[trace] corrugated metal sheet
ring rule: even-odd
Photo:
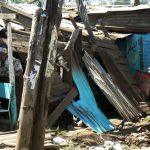
[[[114,127],[106,117],[97,106],[96,101],[93,94],[88,82],[84,73],[80,67],[75,61],[73,61],[73,65],[72,72],[74,81],[79,91],[80,96],[79,100],[71,102],[73,103],[69,105],[67,109],[74,115],[81,119],[84,123],[91,127],[92,129],[98,133],[100,133],[108,131],[113,129]]]

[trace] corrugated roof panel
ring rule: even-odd
[[[79,67],[75,61],[73,63],[72,70],[73,78],[76,85],[79,91],[80,96],[79,100],[71,102],[73,103],[69,105],[67,109],[74,115],[81,119],[84,123],[91,127],[92,129],[98,133],[100,133],[108,131],[114,129],[114,127],[111,123],[101,111],[97,106],[96,101],[93,94],[89,84],[84,73],[80,67],[80,65]]]

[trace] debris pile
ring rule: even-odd
[[[88,11],[82,0],[77,0],[77,7],[70,8],[64,7],[62,10],[62,1],[57,1],[51,0],[51,2],[47,1],[44,10],[37,7],[34,14],[26,11],[31,9],[31,5],[26,5],[27,8],[15,5],[9,5],[1,3],[1,8],[4,13],[13,13],[14,18],[8,20],[12,23],[12,50],[20,56],[25,66],[24,82],[21,107],[19,117],[19,126],[17,138],[17,144],[16,149],[18,150],[23,147],[36,149],[37,148],[44,148],[44,141],[45,127],[52,127],[61,116],[64,124],[65,120],[62,115],[66,109],[73,115],[81,120],[94,131],[98,133],[113,132],[115,137],[118,141],[111,140],[105,138],[102,145],[101,149],[109,149],[113,148],[117,150],[122,149],[119,138],[124,139],[125,144],[130,145],[129,142],[135,143],[141,146],[141,139],[145,139],[143,143],[149,143],[149,133],[143,132],[143,127],[134,126],[137,124],[126,122],[138,122],[139,119],[150,113],[149,94],[149,86],[146,90],[146,97],[136,77],[132,73],[133,69],[130,66],[130,58],[133,54],[137,61],[137,57],[132,53],[138,46],[137,51],[141,58],[147,58],[145,55],[147,55],[145,45],[150,45],[142,37],[143,43],[140,38],[136,41],[136,45],[132,46],[130,38],[135,33],[148,33],[150,24],[149,19],[149,7],[144,8],[136,7],[127,10],[124,8],[118,8],[110,10],[106,8],[107,12],[88,12]],[[111,111],[108,107],[104,112],[99,103],[105,100],[105,103],[110,103],[123,120],[121,125],[118,127],[105,115],[106,111]],[[128,137],[117,136],[121,129],[127,131],[130,126],[137,128],[135,129],[142,134],[133,133]],[[135,68],[136,72],[140,72],[144,68],[149,67],[149,61],[145,61],[146,63],[142,59],[141,63],[143,67]],[[55,144],[66,143],[66,141],[57,136],[53,141]],[[1,42],[7,44],[7,38],[2,36]],[[66,114],[66,122],[74,119]],[[20,24],[19,29],[13,28],[16,24]],[[149,80],[149,76],[146,76],[145,78]],[[35,136],[40,137],[38,140]],[[109,148],[106,146],[112,146]],[[93,149],[91,146],[89,149]],[[141,51],[143,55],[141,56]]]

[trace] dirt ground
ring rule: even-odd
[[[110,132],[99,134],[97,134],[88,127],[84,128],[80,127],[75,127],[74,130],[66,131],[58,131],[58,133],[54,136],[57,137],[61,137],[61,138],[66,140],[66,144],[67,146],[61,149],[72,150],[97,150],[101,150],[101,148],[105,150],[122,150],[120,149],[106,148],[105,146],[105,142],[110,141],[117,144],[121,145],[122,149],[123,150],[150,150],[150,116],[145,117],[147,118],[143,118],[139,120],[139,121],[135,123],[131,122],[123,122],[122,120],[116,119],[111,119],[110,121],[114,124],[116,125],[116,129]]]

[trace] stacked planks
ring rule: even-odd
[[[109,31],[122,32],[126,32],[135,33],[133,32],[145,33],[150,32],[149,25],[150,27],[150,8],[148,7],[143,7],[139,6],[141,7],[137,7],[129,8],[131,7],[126,8],[110,9],[104,13],[99,11],[93,12],[92,11],[88,14],[90,22],[92,25],[96,25],[97,24],[99,19],[102,19],[104,22],[105,26]]]

